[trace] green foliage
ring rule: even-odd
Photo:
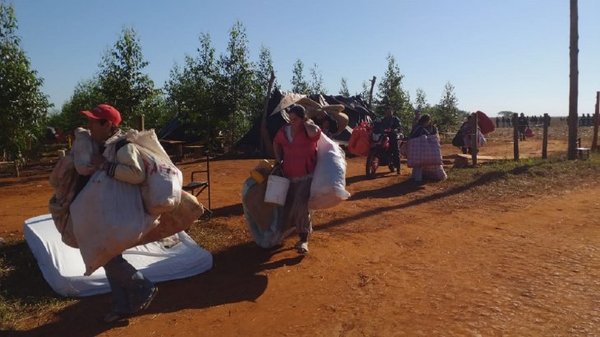
[[[254,120],[261,119],[267,94],[268,85],[271,75],[275,73],[271,54],[269,49],[263,46],[262,46],[260,50],[258,63],[255,66],[255,79],[256,79],[254,87],[254,106],[252,110],[253,115],[252,118]],[[276,80],[272,86],[277,86]]]
[[[152,108],[157,96],[162,93],[154,88],[154,84],[148,75],[141,71],[149,64],[143,58],[140,42],[135,31],[130,28],[126,28],[111,50],[107,51],[100,66],[99,81],[100,90],[107,103],[116,107],[121,113],[125,125],[136,127],[139,116]]]
[[[388,65],[386,71],[381,81],[378,86],[378,89],[375,112],[378,116],[383,116],[384,112],[388,107],[392,108],[400,119],[402,128],[405,133],[409,131],[412,124],[413,116],[413,111],[408,93],[402,88],[402,80],[405,76],[401,74],[395,59],[391,54],[387,56]]]
[[[218,113],[215,123],[219,130],[224,132],[227,144],[232,144],[240,138],[248,129],[248,121],[255,113],[253,110],[256,106],[255,74],[252,68],[252,64],[249,59],[248,42],[245,29],[242,23],[238,21],[234,24],[229,33],[229,40],[227,49],[227,53],[221,56],[218,62],[220,72],[216,82],[217,91],[218,95],[213,96],[217,102],[216,110]]]
[[[86,118],[80,114],[81,110],[89,109],[106,100],[102,94],[98,79],[92,79],[79,82],[76,87],[73,94],[68,101],[64,104],[60,113],[50,116],[49,125],[57,127],[66,132],[70,132],[77,127],[86,125]]]
[[[216,119],[216,110],[214,97],[219,93],[214,89],[218,74],[218,70],[215,55],[215,50],[212,46],[211,38],[209,34],[201,34],[199,39],[200,45],[197,50],[198,54],[195,58],[187,55],[183,69],[176,66],[171,70],[170,77],[165,86],[165,90],[167,94],[166,105],[172,114],[177,114],[182,121],[187,126],[187,130],[202,138],[207,139],[209,132],[210,119]]]
[[[321,74],[318,70],[318,68],[317,64],[314,64],[312,68],[310,70],[311,77],[311,81],[309,85],[309,93],[313,95],[326,94],[326,90],[324,86],[324,82]]]
[[[292,88],[292,92],[296,93],[305,94],[309,93],[310,89],[309,85],[304,78],[303,70],[304,66],[302,61],[299,58],[294,64],[293,71],[293,75],[291,80]]]
[[[41,92],[43,80],[37,77],[37,72],[31,69],[30,61],[20,46],[20,39],[16,33],[17,27],[17,22],[12,5],[7,5],[0,0],[0,130],[0,150],[5,150],[11,158],[18,158],[23,153],[32,149],[34,144],[39,144],[38,140],[42,137],[47,118],[47,111],[52,106],[48,101],[48,97]]]
[[[460,121],[462,116],[457,106],[458,104],[458,100],[454,92],[454,86],[448,81],[444,87],[444,91],[439,103],[435,108],[432,116],[438,127],[440,132],[446,132],[455,128]]]
[[[342,76],[341,82],[340,89],[338,93],[343,96],[348,97],[350,96],[349,89],[348,90],[347,80],[343,77]]]

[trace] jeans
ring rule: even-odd
[[[109,261],[104,267],[107,278],[112,291],[113,311],[119,313],[132,313],[138,310],[141,304],[145,302],[152,293],[155,287],[153,283],[145,277],[142,273],[138,271],[120,255],[118,255]]]

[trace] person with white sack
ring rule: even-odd
[[[438,129],[432,123],[430,115],[426,114],[420,115],[420,117],[414,127],[413,127],[409,136],[409,143],[407,146],[413,151],[408,151],[407,154],[409,164],[412,168],[412,173],[411,177],[415,182],[420,183],[423,179],[424,171],[430,171],[434,167],[443,171],[441,153],[441,149],[439,141]],[[414,150],[413,142],[416,142],[419,137],[426,137],[426,141],[422,143],[420,147]],[[414,160],[417,156],[429,158],[426,160]],[[431,160],[440,162],[425,164],[424,161],[431,161]],[[436,179],[442,179],[437,177],[432,177]],[[426,148],[422,146],[426,144]],[[417,150],[421,153],[416,153]]]
[[[118,254],[103,265],[112,292],[113,306],[111,310],[104,318],[105,323],[114,322],[147,308],[157,293],[156,285],[124,259],[122,254]],[[124,136],[107,148],[115,151],[114,161],[107,161],[105,157],[99,154],[94,154],[91,161],[96,170],[104,170],[107,176],[126,183],[134,185],[142,184],[146,177],[145,167],[139,150],[132,144],[126,141]],[[100,147],[100,153],[104,153],[107,140],[116,140],[122,133],[118,127],[121,121],[121,116],[118,110],[107,104],[101,104],[91,110],[80,112],[88,118],[88,128],[92,138]]]
[[[295,226],[299,236],[299,240],[295,246],[299,254],[308,254],[308,239],[312,229],[312,224],[308,206],[312,177],[316,166],[317,156],[317,143],[321,135],[321,129],[306,116],[306,111],[303,106],[295,104],[288,109],[289,123],[280,128],[273,141],[273,148],[276,161],[281,164],[284,176],[290,179],[290,183],[284,208],[283,221],[286,226]]]

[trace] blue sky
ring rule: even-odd
[[[309,0],[299,1],[249,0],[181,1],[129,0],[9,0],[15,8],[23,48],[32,62],[32,66],[45,81],[43,90],[58,109],[70,97],[76,84],[95,75],[104,52],[112,47],[125,26],[134,28],[140,37],[144,58],[150,63],[146,70],[157,86],[162,87],[174,65],[183,63],[185,55],[195,55],[200,33],[209,33],[218,54],[225,53],[229,30],[237,20],[246,27],[252,61],[256,61],[261,44],[271,51],[278,82],[284,90],[289,89],[294,61],[301,59],[305,66],[305,78],[310,79],[309,70],[315,63],[329,93],[338,94],[342,77],[346,78],[351,94],[361,92],[362,84],[373,76],[381,78],[387,66],[386,56],[393,55],[404,77],[403,86],[414,100],[417,88],[423,89],[430,104],[439,103],[446,82],[452,83],[461,109],[469,111],[481,110],[491,115],[503,110],[557,116],[568,115],[569,72],[569,0]],[[593,113],[596,93],[600,88],[600,0],[579,0],[579,113]]]

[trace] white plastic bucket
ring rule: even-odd
[[[269,175],[267,182],[267,186],[264,200],[265,202],[277,204],[281,206],[285,206],[286,197],[290,182],[287,178],[275,175]]]

